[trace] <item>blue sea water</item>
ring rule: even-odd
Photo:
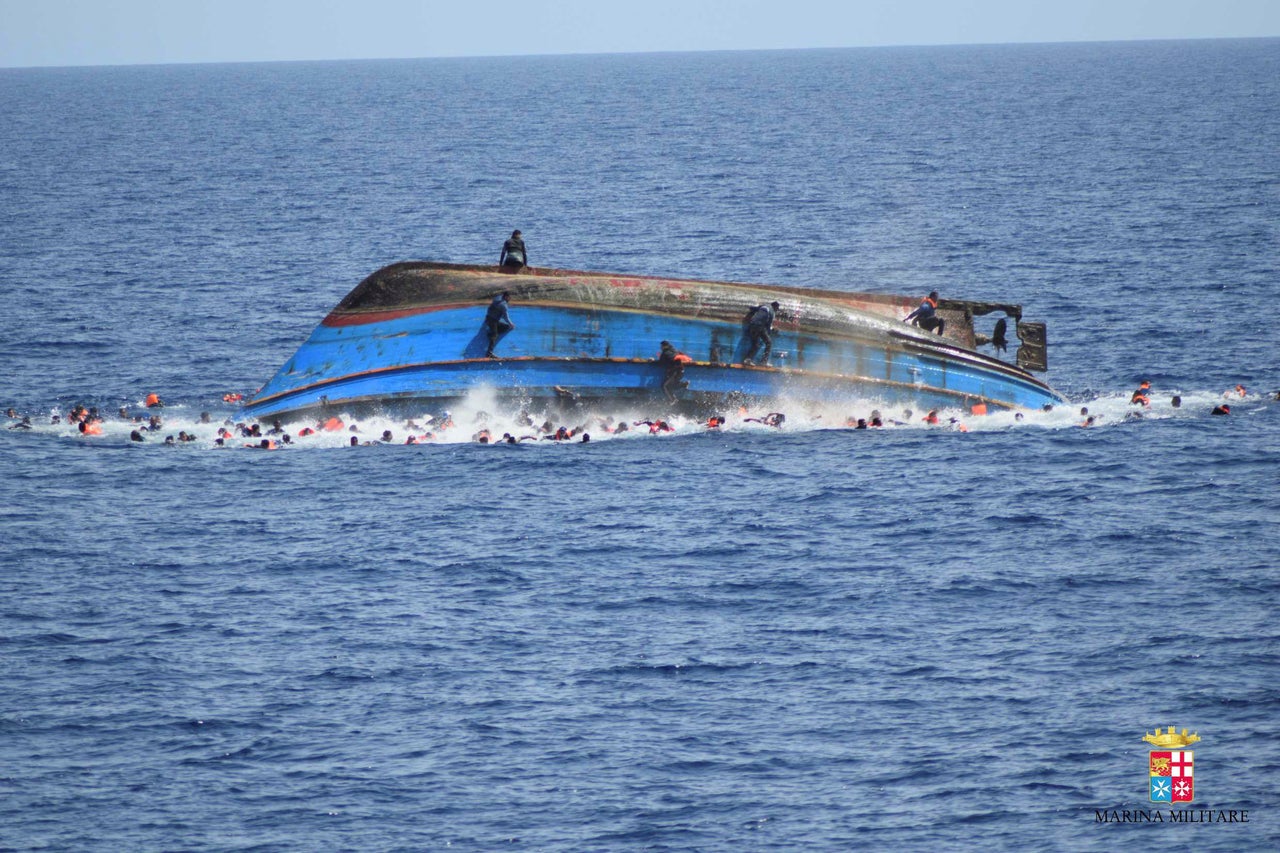
[[[1280,843],[1280,627],[1280,413],[1275,302],[1280,236],[1280,40],[1252,40],[0,71],[0,405],[33,418],[32,431],[0,429],[0,850],[456,850],[1275,849]],[[382,264],[409,258],[488,263],[517,226],[538,265],[1022,302],[1049,327],[1051,381],[1072,403],[1051,413],[966,419],[969,429],[840,430],[840,413],[795,411],[782,431],[738,423],[714,435],[686,422],[675,435],[512,447],[473,445],[465,409],[456,442],[347,448],[337,439],[273,453],[216,449],[198,413],[230,414],[222,394],[259,388],[351,286]],[[1145,732],[1168,725],[1197,731],[1194,807],[1249,811],[1247,824],[1100,824],[1100,811],[1149,809]],[[76,403],[136,411],[152,390],[166,399],[165,426],[201,436],[187,447],[129,443],[123,421],[92,439],[49,421]],[[1128,394],[1144,378],[1156,387],[1153,407],[1132,420]],[[1235,383],[1248,387],[1228,418],[1208,415]],[[1079,406],[1103,418],[1081,430]]]

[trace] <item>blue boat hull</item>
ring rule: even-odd
[[[376,273],[348,296],[244,408],[246,418],[293,417],[333,409],[430,410],[483,389],[514,408],[545,399],[569,399],[650,406],[661,397],[664,370],[655,360],[660,341],[667,340],[694,359],[685,369],[680,404],[687,408],[783,399],[823,403],[868,399],[927,408],[984,405],[1030,409],[1061,402],[1059,394],[1022,369],[900,323],[911,300],[748,285],[548,271],[535,275],[502,276],[489,269],[438,264],[398,265]],[[773,356],[768,366],[741,365],[748,344],[741,323],[742,309],[774,293],[784,302],[773,336]],[[512,290],[511,315],[517,327],[498,341],[495,358],[488,358],[484,319],[490,297],[504,289]]]

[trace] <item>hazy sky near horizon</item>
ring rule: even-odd
[[[793,48],[1280,36],[1280,0],[636,0],[309,0],[0,0],[0,67],[262,61]]]

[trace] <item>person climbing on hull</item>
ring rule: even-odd
[[[942,335],[945,328],[945,321],[936,314],[939,302],[939,294],[935,289],[923,300],[917,309],[904,318],[904,322],[917,326],[928,332],[936,331],[937,335]]]
[[[664,340],[661,344],[661,350],[657,359],[658,363],[664,367],[665,372],[661,387],[664,395],[669,402],[676,402],[678,390],[688,388],[688,382],[683,379],[685,365],[692,362],[692,358],[687,355],[676,350],[674,346],[668,341]]]
[[[496,358],[494,349],[500,336],[515,329],[509,315],[509,292],[505,291],[495,297],[488,308],[484,322],[488,340],[487,358]]]
[[[767,305],[761,305],[751,308],[744,319],[745,330],[748,340],[748,348],[742,363],[751,363],[763,343],[763,352],[756,363],[762,365],[768,364],[772,349],[772,324],[780,307],[779,303],[775,301]]]

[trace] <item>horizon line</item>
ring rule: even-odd
[[[361,56],[320,58],[200,60],[164,62],[127,62],[67,64],[7,65],[0,62],[0,70],[38,70],[187,66],[402,61],[475,59],[530,59],[539,58],[708,54],[897,49],[910,48],[999,47],[1070,45],[1196,42],[1227,41],[1261,41],[1280,38],[1280,34],[1274,35],[1157,37],[1012,41],[1006,42],[936,42],[792,47],[628,50],[608,51],[570,51],[554,53],[474,54],[447,54],[404,56]]]

